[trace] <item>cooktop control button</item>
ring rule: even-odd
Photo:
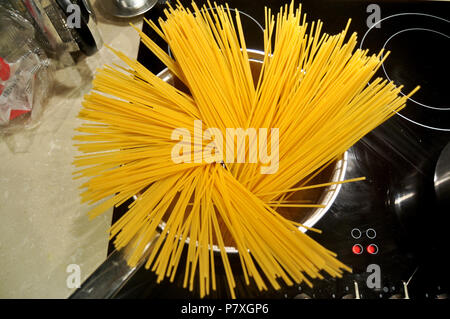
[[[376,236],[376,231],[372,228],[370,228],[366,230],[366,236],[370,239],[374,239]]]
[[[354,239],[358,239],[360,238],[362,234],[360,230],[357,228],[355,228],[351,230],[351,235]]]
[[[374,255],[378,253],[378,249],[379,250],[377,245],[375,244],[371,244],[366,247],[366,251],[370,254]]]
[[[353,244],[352,251],[353,253],[358,255],[362,253],[363,251],[363,247],[359,244],[355,244],[354,246]]]

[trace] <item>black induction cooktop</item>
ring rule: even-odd
[[[307,13],[309,21],[320,19],[324,22],[324,32],[338,33],[345,27],[348,17],[352,19],[350,30],[358,32],[359,47],[376,52],[384,48],[392,53],[377,74],[404,86],[404,92],[408,92],[418,84],[422,89],[408,101],[406,109],[370,133],[348,151],[348,164],[346,178],[366,176],[367,181],[344,184],[330,211],[314,226],[322,230],[322,234],[311,233],[310,236],[329,249],[337,253],[340,260],[353,268],[353,273],[347,273],[340,279],[327,278],[313,281],[314,288],[309,288],[306,284],[261,292],[254,285],[247,286],[236,270],[237,295],[242,298],[260,298],[379,299],[400,298],[423,299],[446,298],[450,292],[447,251],[450,244],[448,225],[450,210],[448,203],[449,175],[436,174],[436,166],[447,167],[450,157],[444,158],[445,148],[450,142],[450,98],[449,94],[450,54],[450,2],[380,2],[376,4],[360,1],[302,1],[302,10]],[[178,284],[181,280],[157,284],[153,272],[140,269],[121,289],[116,298],[198,298],[198,293],[185,290]],[[240,11],[248,48],[263,50],[264,5],[277,11],[286,1],[241,1],[228,1],[231,8],[236,8]],[[157,75],[165,66],[141,44],[138,60]],[[218,289],[208,298],[230,298],[225,277],[220,275],[221,266],[217,263]],[[160,3],[145,15],[155,22],[163,13],[164,5]],[[125,210],[123,206],[116,209],[113,217],[116,221]],[[148,26],[144,24],[144,31],[158,41]],[[232,259],[239,270],[239,258]],[[168,44],[158,42],[164,49]],[[181,1],[185,6],[191,1]]]

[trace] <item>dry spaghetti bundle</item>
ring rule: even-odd
[[[322,34],[322,22],[306,23],[306,15],[293,5],[283,7],[275,17],[268,8],[265,12],[264,55],[260,75],[254,79],[238,11],[214,4],[199,8],[193,2],[190,10],[179,4],[174,8],[169,5],[158,25],[146,21],[170,47],[173,56],[169,55],[137,28],[143,42],[188,89],[182,90],[156,76],[138,62],[113,49],[128,67],[106,66],[99,71],[93,83],[93,91],[85,97],[79,117],[87,121],[78,130],[78,149],[85,154],[76,158],[74,164],[82,168],[76,173],[89,179],[83,186],[82,200],[92,204],[100,202],[89,214],[92,219],[111,207],[121,205],[131,197],[135,197],[126,214],[111,227],[110,234],[117,249],[131,246],[130,267],[137,264],[150,242],[153,246],[144,266],[155,271],[160,281],[167,277],[172,281],[179,270],[184,272],[184,286],[192,289],[198,284],[201,298],[216,289],[214,261],[219,257],[223,262],[231,297],[235,297],[234,269],[230,265],[223,232],[229,233],[234,247],[238,250],[241,266],[247,284],[253,281],[260,290],[280,289],[280,281],[290,285],[329,275],[335,277],[350,269],[336,259],[336,255],[299,230],[300,224],[284,217],[277,211],[279,207],[321,207],[316,203],[292,200],[292,194],[305,189],[329,185],[307,185],[312,177],[335,160],[366,134],[403,108],[408,97],[399,95],[401,88],[381,79],[370,80],[388,54],[382,52],[371,56],[364,50],[355,50],[357,34],[347,35],[348,25],[339,35]],[[266,134],[256,140],[250,133],[242,147],[235,146],[234,139],[224,139],[228,128],[257,129]],[[177,269],[184,249],[188,251],[185,269]],[[265,155],[265,161],[250,161],[258,155]],[[214,253],[213,246],[220,250],[219,254]]]

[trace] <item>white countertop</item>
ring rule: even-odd
[[[68,276],[67,267],[72,264],[78,265],[81,273],[81,282],[91,274],[106,258],[108,239],[108,229],[111,223],[111,211],[89,222],[87,215],[89,206],[80,204],[79,187],[81,180],[73,181],[71,176],[74,168],[71,164],[77,153],[72,140],[74,130],[82,121],[76,118],[80,108],[83,95],[89,91],[93,72],[104,63],[120,62],[105,47],[96,54],[82,61],[77,66],[58,71],[56,76],[57,85],[45,107],[42,123],[32,131],[0,139],[0,270],[0,298],[67,298],[74,289],[68,288],[67,283]],[[105,43],[123,52],[136,59],[140,37],[127,23],[131,21],[140,28],[143,19],[121,20],[104,19],[93,0],[99,22],[99,29]]]

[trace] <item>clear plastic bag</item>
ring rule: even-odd
[[[43,109],[44,101],[51,88],[53,75],[52,66],[44,51],[37,44],[34,36],[35,30],[31,23],[13,11],[0,6],[0,31],[2,35],[0,42],[0,134],[7,134],[34,127],[38,124]]]

